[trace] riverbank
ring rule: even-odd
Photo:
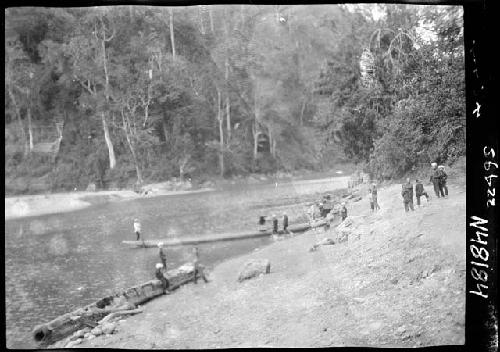
[[[142,198],[146,197],[130,190],[115,190],[113,191],[77,192],[60,193],[43,195],[30,195],[11,197],[5,197],[5,220],[58,213],[69,212],[81,209],[98,204]],[[212,191],[215,189],[209,188],[202,188],[202,189],[178,191],[167,191],[159,189],[155,192],[148,193],[147,197],[196,193]]]
[[[463,174],[460,180],[449,180],[450,198],[444,199],[432,198],[431,202],[407,214],[403,210],[399,185],[392,185],[379,190],[380,212],[371,214],[366,196],[359,202],[348,204],[351,234],[348,241],[329,246],[321,246],[315,253],[308,250],[323,237],[336,238],[335,229],[325,232],[313,231],[276,243],[243,256],[229,260],[217,266],[209,275],[210,283],[184,286],[171,295],[159,298],[145,305],[143,313],[121,321],[117,333],[98,337],[82,343],[79,347],[134,348],[162,348],[295,347],[360,346],[409,347],[464,343],[465,309],[465,183]],[[237,282],[239,271],[247,260],[261,258],[271,260],[271,274],[241,283]]]

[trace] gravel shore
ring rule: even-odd
[[[84,341],[76,347],[96,347],[145,349],[162,348],[301,347],[355,346],[414,347],[448,344],[463,344],[465,340],[465,185],[451,184],[449,199],[432,198],[431,202],[407,214],[403,210],[399,184],[379,189],[380,211],[371,214],[367,197],[356,203],[347,203],[351,222],[349,240],[334,245],[322,246],[315,252],[308,251],[314,244],[326,237],[337,239],[336,228],[328,231],[312,231],[283,240],[240,257],[231,259],[217,266],[209,275],[210,283],[188,284],[171,294],[154,300],[144,306],[144,312],[120,321],[116,333]],[[247,260],[261,258],[270,259],[272,273],[241,283],[236,282],[239,272]]]

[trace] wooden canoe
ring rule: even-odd
[[[254,231],[234,233],[213,234],[195,237],[188,237],[150,240],[138,241],[122,241],[122,244],[137,248],[150,248],[157,247],[158,243],[162,242],[164,246],[193,245],[197,244],[222,241],[227,241],[252,238],[264,237],[273,235],[272,230],[268,230],[264,231]],[[306,231],[313,228],[325,226],[326,222],[324,221],[319,221],[313,225],[306,223],[292,225],[288,227],[288,230],[293,233],[298,233]],[[286,234],[282,229],[277,234]]]

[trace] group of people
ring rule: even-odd
[[[447,175],[444,166],[437,166],[437,163],[431,163],[431,172],[430,181],[433,185],[435,193],[437,198],[444,198],[448,197],[448,189],[446,185],[447,179]],[[406,183],[402,185],[402,189],[401,194],[403,198],[403,202],[406,213],[410,210],[414,211],[413,200],[413,186],[409,178],[407,178]],[[421,205],[420,198],[425,195],[427,202],[431,198],[425,190],[422,181],[416,178],[415,189],[415,195],[417,202],[417,206],[420,207]]]
[[[161,262],[156,264],[155,277],[162,282],[163,289],[163,293],[165,294],[169,293],[169,289],[170,285],[169,281],[166,275],[167,271],[167,256],[165,251],[163,247],[164,246],[163,242],[159,242],[157,246],[159,250],[158,254]],[[194,280],[196,284],[200,277],[207,283],[209,282],[200,266],[199,261],[199,252],[197,247],[194,247],[192,252],[193,256],[194,272]],[[139,241],[141,236],[141,225],[138,219],[136,218],[133,223],[134,229],[136,236],[136,240]]]
[[[163,288],[163,293],[165,294],[169,293],[170,284],[166,275],[167,273],[166,256],[165,252],[163,248],[163,244],[161,241],[158,245],[159,251],[159,255],[161,262],[156,264],[155,277],[162,282]],[[196,285],[199,278],[203,279],[206,284],[210,281],[206,277],[204,272],[200,266],[199,261],[199,252],[197,247],[194,247],[192,251],[193,256],[194,274],[194,281]]]
[[[271,215],[272,231],[273,234],[278,234],[279,232],[279,223],[276,214]],[[267,231],[266,220],[267,222],[266,216],[259,216],[259,231]],[[288,231],[288,216],[286,212],[283,212],[282,227],[284,232],[287,233]]]
[[[307,212],[308,217],[310,222],[314,222],[317,218],[322,219],[332,220],[334,215],[334,204],[330,194],[326,194],[321,201],[313,202]],[[342,202],[339,212],[343,222],[347,216],[347,212],[346,203]]]

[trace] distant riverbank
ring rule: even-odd
[[[143,198],[144,196],[130,190],[117,190],[113,191],[81,192],[58,193],[43,195],[32,195],[9,197],[5,197],[5,220],[34,216],[74,211],[88,207],[92,205],[110,202]],[[160,191],[149,193],[147,197],[205,192],[215,190],[212,188],[202,188],[202,189],[183,191]]]
[[[296,182],[301,184],[310,183],[320,183],[333,177],[346,177],[344,171],[315,173],[305,173],[298,175],[279,174],[275,178],[263,175],[259,177],[253,175],[246,177],[238,177],[226,180],[221,180],[202,184],[199,188],[193,188],[189,182],[182,183],[178,181],[168,181],[160,183],[150,184],[142,186],[142,193],[138,193],[131,190],[88,191],[80,191],[39,195],[31,195],[9,196],[5,198],[5,220],[74,211],[98,204],[149,197],[188,194],[213,191],[220,189],[235,187],[239,185],[256,184],[265,184],[274,182],[281,183]]]

